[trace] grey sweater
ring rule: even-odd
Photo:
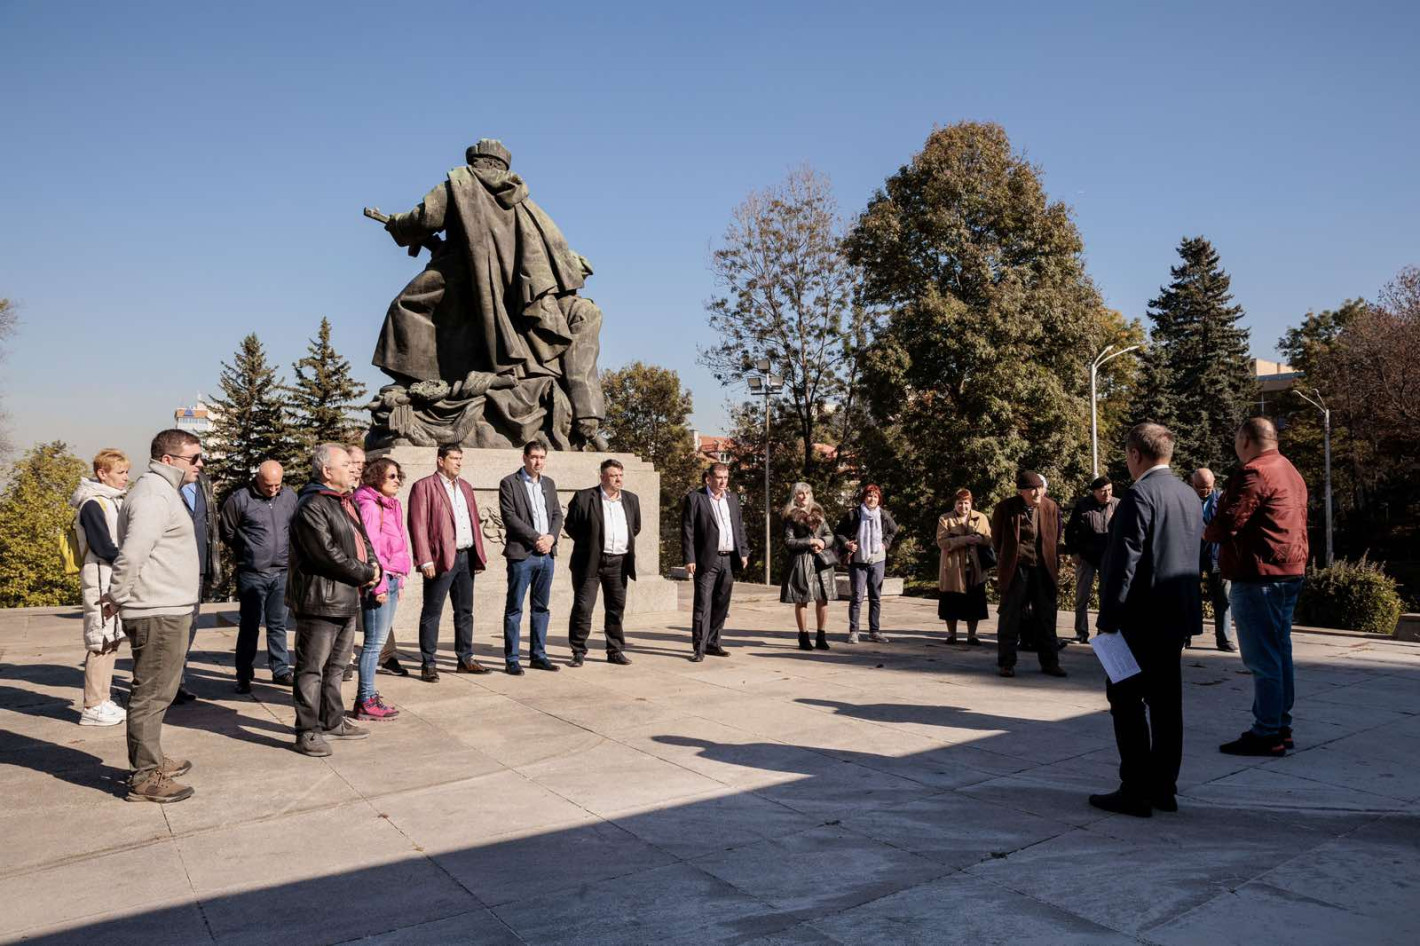
[[[118,519],[120,552],[114,563],[109,596],[119,606],[124,620],[162,615],[189,614],[199,599],[199,566],[192,518],[179,492],[184,470],[152,460],[147,471],[130,489]]]

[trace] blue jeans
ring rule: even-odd
[[[1290,729],[1292,725],[1291,711],[1294,701],[1294,677],[1290,634],[1294,609],[1303,580],[1299,577],[1273,582],[1253,582],[1234,580],[1231,587],[1230,603],[1242,660],[1254,677],[1253,733],[1260,736],[1276,736],[1282,728]]]
[[[556,559],[549,555],[532,554],[520,561],[508,561],[507,566],[508,586],[504,620],[504,643],[505,661],[510,664],[519,663],[520,635],[524,596],[531,589],[530,654],[534,660],[546,660],[545,643],[550,614],[549,604]]]
[[[239,602],[240,623],[235,652],[235,671],[238,681],[251,682],[254,674],[254,661],[261,624],[265,619],[268,667],[273,677],[292,670],[287,644],[287,611],[285,600],[287,573],[285,569],[270,571],[238,571],[236,580]]]
[[[871,633],[878,633],[880,629],[881,601],[881,589],[885,572],[885,561],[870,564],[853,562],[848,566],[852,592],[848,612],[849,632],[859,632],[861,605],[866,595],[869,603],[869,627]]]
[[[387,601],[382,605],[369,606],[373,601],[373,596],[363,595],[362,604],[364,635],[358,668],[359,680],[356,700],[362,701],[372,698],[376,692],[375,680],[380,654],[393,623],[398,603],[402,578],[390,573],[387,577]]]

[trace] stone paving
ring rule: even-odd
[[[440,685],[380,676],[381,689],[405,714],[321,761],[292,753],[290,692],[261,681],[250,698],[231,692],[232,628],[200,632],[193,662],[201,703],[169,712],[165,751],[192,760],[193,799],[171,806],[123,803],[124,730],[77,727],[81,650],[74,612],[0,611],[0,838],[0,942],[80,943],[685,944],[1302,944],[1420,943],[1420,645],[1344,636],[1297,634],[1297,752],[1282,760],[1234,759],[1215,750],[1247,725],[1251,682],[1236,657],[1209,649],[1185,652],[1186,743],[1180,813],[1143,820],[1104,815],[1086,805],[1086,794],[1116,786],[1116,758],[1098,663],[1084,647],[1065,651],[1066,680],[1034,674],[1027,654],[1014,681],[995,677],[990,622],[985,647],[945,646],[930,601],[895,599],[884,608],[894,642],[806,654],[796,650],[789,607],[745,600],[731,614],[727,658],[687,663],[687,613],[665,614],[631,628],[633,667],[591,661],[582,670],[475,677],[445,673]],[[492,614],[476,624],[480,657],[501,655]],[[560,620],[554,658],[568,656]]]

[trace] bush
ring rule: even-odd
[[[1393,634],[1403,609],[1396,581],[1384,572],[1379,563],[1370,562],[1364,556],[1357,562],[1339,560],[1327,568],[1310,567],[1298,601],[1296,622],[1300,624],[1340,628],[1371,633]]]

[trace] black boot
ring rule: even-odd
[[[826,638],[826,631],[820,628],[817,632],[816,642],[813,649],[826,651],[831,649]],[[807,635],[805,635],[805,642],[807,639]]]
[[[813,649],[810,639],[807,631],[799,631],[798,638],[798,649],[807,651]]]

